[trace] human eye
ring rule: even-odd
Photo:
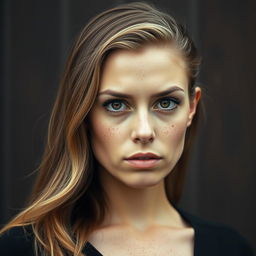
[[[104,108],[108,111],[118,113],[123,112],[127,110],[128,110],[127,102],[126,104],[125,101],[118,99],[110,99],[112,100],[107,100],[107,101],[103,103]]]
[[[171,111],[177,108],[180,103],[180,100],[177,99],[172,97],[167,97],[169,98],[163,98],[157,101],[157,102],[154,107],[154,109],[158,110],[159,111],[167,111],[165,112]]]

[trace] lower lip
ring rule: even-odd
[[[127,163],[131,166],[137,168],[152,168],[156,166],[159,162],[162,159],[156,159],[140,160],[136,160],[132,159],[134,160],[126,160]]]

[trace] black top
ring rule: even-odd
[[[199,218],[189,214],[179,209],[177,209],[181,215],[195,230],[194,251],[194,256],[253,256],[253,250],[242,236],[233,229],[220,224],[205,221]],[[33,235],[31,231],[30,232],[21,227],[16,227],[8,231],[0,237],[0,256],[35,256],[33,247],[34,243]],[[83,251],[88,256],[103,256],[91,243],[87,242]]]

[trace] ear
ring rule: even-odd
[[[195,90],[195,94],[193,99],[190,103],[190,107],[188,119],[187,123],[187,127],[191,125],[193,118],[196,112],[197,105],[200,99],[201,95],[201,89],[198,87],[196,87]]]

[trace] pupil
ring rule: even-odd
[[[160,107],[167,108],[170,104],[171,103],[167,100],[163,100],[165,101],[161,101],[160,105],[162,106]]]
[[[118,109],[120,108],[121,104],[118,102],[112,104],[113,109],[117,110]]]

